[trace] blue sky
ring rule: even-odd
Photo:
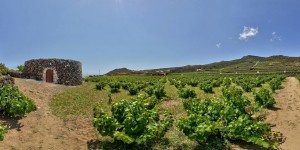
[[[15,69],[17,65],[23,64],[27,60],[35,58],[64,58],[82,61],[84,74],[98,74],[100,69],[101,74],[116,68],[126,67],[134,70],[202,64],[218,61],[236,59],[246,55],[270,56],[277,55],[300,56],[300,1],[294,0],[165,0],[25,0],[0,0],[0,62],[4,63],[9,67]]]

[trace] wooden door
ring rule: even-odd
[[[49,69],[46,71],[46,82],[51,83],[53,83],[53,70]]]

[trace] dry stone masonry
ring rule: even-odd
[[[82,66],[81,62],[73,60],[59,59],[31,59],[33,60],[26,61],[25,64],[25,69],[24,74],[26,74],[28,78],[34,79],[37,80],[47,81],[48,82],[50,77],[51,82],[58,84],[61,84],[70,86],[81,85],[82,83]],[[50,74],[48,73],[51,72]]]

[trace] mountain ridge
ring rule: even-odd
[[[171,67],[154,69],[140,70],[138,71],[125,68],[121,68],[115,69],[107,73],[106,75],[121,75],[142,74],[147,74],[158,75],[168,73],[196,72],[216,72],[225,73],[248,72],[268,72],[291,71],[300,71],[300,57],[293,57],[281,55],[275,55],[267,57],[264,57],[252,55],[247,55],[237,59],[224,61],[220,61],[202,65],[189,65],[177,67]]]

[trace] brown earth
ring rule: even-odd
[[[272,130],[276,131],[280,131],[286,137],[286,141],[281,145],[281,148],[285,150],[296,150],[300,149],[299,144],[300,146],[300,86],[299,82],[296,78],[292,77],[288,77],[286,80],[283,84],[284,89],[283,89],[276,91],[276,95],[275,99],[277,103],[275,106],[275,109],[269,111],[269,115],[267,117],[267,122],[273,125]]]
[[[15,84],[20,90],[23,93],[34,101],[37,105],[38,109],[35,111],[30,113],[26,116],[20,119],[16,118],[12,119],[8,118],[0,118],[0,121],[10,127],[8,134],[6,134],[4,140],[0,144],[0,150],[20,149],[24,150],[31,149],[29,150],[48,149],[55,150],[70,149],[74,150],[79,149],[88,149],[88,141],[96,138],[96,133],[91,124],[91,120],[86,118],[80,117],[72,121],[65,121],[53,115],[50,110],[48,103],[53,95],[63,91],[68,88],[73,88],[59,85],[47,84],[31,80],[15,79]]]

